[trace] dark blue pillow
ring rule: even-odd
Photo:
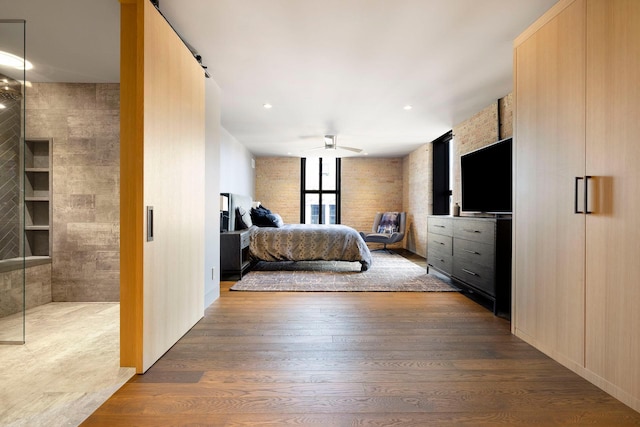
[[[280,227],[284,224],[280,215],[272,213],[271,211],[263,206],[259,206],[259,207],[251,209],[251,219],[254,224],[260,227]]]
[[[279,214],[271,213],[273,214],[267,214],[267,217],[270,221],[272,225],[270,226],[275,227],[282,227],[284,224],[283,220]]]
[[[257,208],[252,208],[250,212],[251,219],[253,223],[258,226],[271,226],[271,221],[267,217],[267,215],[272,214],[270,210],[262,206],[258,206]]]

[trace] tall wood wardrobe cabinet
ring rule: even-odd
[[[148,0],[120,0],[121,75],[120,80],[120,303],[120,366],[135,367],[138,374],[144,373],[204,316],[205,211],[205,77],[201,66],[160,12]],[[214,124],[214,112],[207,111]]]
[[[515,103],[513,292],[512,327],[514,333],[640,412],[640,0],[561,0],[518,38],[514,43]]]

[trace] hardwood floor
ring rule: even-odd
[[[499,425],[594,425],[617,426],[640,425],[640,415],[509,333],[509,323],[459,293],[256,293],[228,291],[233,282],[222,282],[221,297],[208,308],[203,319],[172,348],[145,375],[135,376],[85,421],[84,426],[279,425],[324,426],[376,425],[494,426]]]

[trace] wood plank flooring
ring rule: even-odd
[[[640,425],[640,415],[509,333],[509,323],[459,293],[256,293],[228,291],[233,282],[222,282],[221,298],[206,310],[205,317],[144,375],[134,377],[84,422],[83,426],[191,426],[288,425],[311,426],[407,426],[586,425],[621,426]]]

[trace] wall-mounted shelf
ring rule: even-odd
[[[25,234],[25,256],[51,256],[51,231],[52,209],[51,197],[52,191],[52,138],[27,138],[25,142],[25,151],[24,156],[25,166],[24,170],[25,220],[24,226]]]

